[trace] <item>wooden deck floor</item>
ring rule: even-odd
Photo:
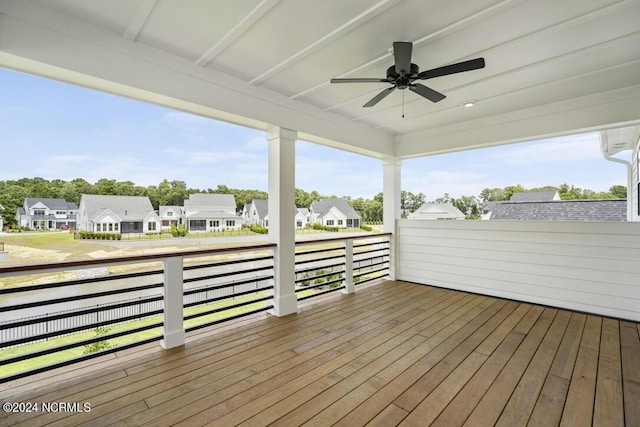
[[[301,307],[300,313],[282,318],[261,314],[192,336],[184,348],[164,351],[157,344],[87,364],[1,386],[0,401],[90,403],[90,412],[66,413],[40,413],[12,414],[0,413],[0,425],[176,425],[193,427],[201,425],[358,426],[428,425],[573,426],[640,426],[640,324],[406,283],[385,281],[357,289],[357,295],[337,294]]]

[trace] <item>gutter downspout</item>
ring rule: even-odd
[[[633,216],[632,203],[630,202],[631,192],[633,191],[632,186],[633,185],[632,178],[632,165],[630,161],[625,160],[613,157],[609,155],[608,150],[608,140],[605,133],[600,132],[600,138],[601,150],[603,157],[607,160],[625,165],[627,169],[627,221],[633,221]]]

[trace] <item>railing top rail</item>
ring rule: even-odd
[[[391,236],[393,233],[376,233],[374,234],[356,235],[352,236],[344,237],[331,238],[296,241],[296,245],[311,245],[321,243],[336,242],[348,240],[366,239],[371,238]]]
[[[256,245],[243,245],[220,248],[215,248],[150,254],[108,258],[71,261],[65,261],[53,263],[48,263],[19,265],[4,267],[0,267],[0,276],[11,274],[42,272],[54,270],[61,270],[95,266],[98,265],[110,265],[126,263],[136,263],[158,261],[166,258],[177,257],[191,257],[213,255],[221,253],[236,252],[244,252],[249,251],[275,248],[277,246],[274,242]]]

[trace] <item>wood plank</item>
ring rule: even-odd
[[[464,386],[456,396],[440,414],[432,424],[441,426],[462,425],[486,392],[512,356],[542,313],[544,308],[537,306],[525,306],[529,309],[524,317],[491,354],[482,366]]]
[[[122,352],[9,384],[0,393],[14,401],[77,401],[92,403],[91,413],[0,414],[0,425],[40,426],[109,425],[123,426],[142,425],[294,425],[423,425],[446,426],[503,424],[536,426],[573,425],[640,425],[640,324],[582,314],[553,309],[402,282],[382,281],[361,286],[356,295],[329,294],[300,305],[300,313],[282,318],[256,315],[197,331],[184,348],[164,351],[153,345]]]
[[[183,412],[177,411],[176,408],[188,406],[192,412],[211,411],[216,413],[207,419],[213,420],[224,415],[238,407],[250,403],[254,404],[257,397],[270,392],[278,387],[291,386],[293,381],[302,381],[297,378],[303,376],[318,367],[328,364],[335,364],[338,368],[342,360],[357,356],[359,352],[363,352],[396,335],[391,331],[374,336],[369,336],[370,340],[362,341],[357,347],[354,343],[355,338],[345,344],[343,348],[336,348],[337,354],[329,354],[329,359],[325,360],[326,355],[317,353],[328,349],[319,347],[310,350],[308,355],[301,355],[296,359],[305,363],[299,367],[292,367],[290,362],[279,367],[284,371],[273,379],[262,372],[252,378],[254,382],[235,385],[226,389],[217,388],[224,385],[216,382],[184,394],[172,400],[169,408],[165,405],[154,408],[139,417],[133,417],[136,423],[147,423],[152,419],[162,416],[165,421],[168,417],[177,421],[190,415]],[[448,295],[443,301],[435,299],[425,305],[433,304],[433,312],[426,310],[423,320],[428,321],[437,321],[437,310],[444,310],[457,301],[462,301],[466,297]],[[245,392],[250,386],[250,393]],[[318,359],[311,360],[314,356]],[[175,406],[177,402],[181,406]]]
[[[558,310],[546,308],[530,332],[486,393],[472,412],[464,425],[470,426],[493,426],[497,421],[520,379],[549,328]]]
[[[466,338],[450,353],[441,359],[437,364],[397,397],[393,403],[409,412],[414,410],[418,404],[436,388],[440,383],[443,380],[468,357],[472,354],[476,347],[480,345],[515,309],[515,305],[509,305],[492,318],[472,335]]]
[[[568,391],[572,373],[574,368],[583,331],[586,319],[586,315],[579,313],[573,313],[570,321],[543,387],[528,424],[533,425],[555,426],[559,425],[564,407]]]
[[[310,332],[318,336],[314,329],[321,329],[328,322],[332,324],[336,322],[344,321],[350,317],[346,313],[341,316],[330,315],[325,319],[324,313],[320,313],[320,321],[315,324],[313,328],[299,328],[289,319],[283,319],[284,326],[278,327],[278,332],[270,338],[251,335],[242,338],[236,341],[230,341],[227,336],[223,337],[221,346],[215,346],[217,340],[188,351],[186,347],[172,352],[169,363],[146,363],[147,369],[129,376],[121,381],[113,381],[102,385],[91,390],[85,390],[84,395],[91,399],[94,406],[93,415],[101,412],[100,404],[108,404],[110,408],[117,404],[119,398],[128,394],[136,399],[142,399],[158,392],[173,385],[177,382],[181,384],[186,383],[208,371],[215,370],[217,364],[220,370],[258,353],[263,358],[268,357],[269,353],[265,353],[263,349],[268,347],[272,353],[278,351],[277,343],[287,343],[292,339],[305,340]],[[370,312],[375,312],[381,300],[377,299],[369,301],[364,297],[364,306],[369,307]],[[385,294],[383,307],[397,303],[392,294]],[[290,332],[289,336],[273,340],[274,337],[282,337],[282,328],[287,328]],[[47,419],[59,418],[63,415],[49,414],[41,416]],[[401,297],[411,298],[414,294],[410,293]],[[68,396],[71,401],[76,400],[77,396]],[[415,292],[424,292],[416,287]]]
[[[518,304],[513,302],[499,301],[481,314],[420,361],[426,367],[428,358],[436,365],[422,376],[424,383],[416,382],[405,393],[411,391],[410,396],[419,396],[414,406],[418,404],[428,393],[428,389],[432,389],[436,385],[453,369],[458,365],[489,335],[514,311]],[[357,406],[366,401],[369,397],[398,376],[403,373],[391,365],[325,409],[308,423],[319,425],[327,425],[334,424]],[[400,406],[397,399],[394,403],[406,411],[411,411],[406,407]],[[477,329],[473,332],[472,325],[476,325]]]
[[[152,420],[162,416],[164,420],[178,420],[187,415],[179,408],[188,407],[194,411],[203,410],[252,386],[263,380],[265,375],[275,375],[295,366],[291,361],[296,359],[299,363],[305,361],[304,357],[282,361],[271,358],[265,359],[269,365],[262,368],[249,360],[241,365],[243,370],[233,374],[226,369],[215,370],[204,376],[183,386],[170,387],[166,392],[160,393],[146,399],[147,403],[152,407],[148,411],[133,418],[133,422],[137,424],[148,423]],[[344,328],[343,333],[353,332],[355,336],[376,327],[377,323],[364,321],[360,330],[353,330],[349,328]],[[310,369],[313,365],[311,361],[293,372],[304,372]],[[358,316],[367,319],[367,315],[378,310],[374,304],[368,312],[363,312]],[[335,352],[320,356],[332,359],[341,352]],[[341,342],[335,339],[329,346],[336,347]],[[267,369],[276,362],[279,363],[272,369]],[[264,358],[266,354],[262,351],[259,357]],[[239,387],[226,388],[238,383]],[[250,390],[255,393],[258,388],[254,388]],[[242,393],[245,397],[251,395],[247,393]],[[288,346],[292,351],[294,346]],[[318,361],[326,362],[326,360],[320,359]],[[326,348],[320,350],[327,352]],[[154,392],[151,388],[148,392]],[[257,371],[261,374],[256,376]],[[297,355],[292,352],[293,357]],[[307,337],[308,340],[314,337]],[[300,343],[305,343],[304,339]]]
[[[339,363],[330,371],[326,369],[317,373],[326,376],[328,372],[340,369],[346,374],[354,368],[349,366],[355,359],[356,367],[360,359],[369,360],[373,363],[379,358],[398,347],[404,340],[410,340],[418,346],[412,351],[413,359],[417,359],[445,339],[456,327],[452,325],[455,320],[465,315],[472,316],[476,311],[482,309],[476,307],[482,302],[489,301],[482,297],[473,299],[462,299],[442,310],[450,314],[435,321],[426,321],[417,328],[410,329],[404,334],[388,337],[386,341],[364,351],[359,355],[351,355],[345,363]],[[279,389],[274,390],[269,394],[216,421],[214,425],[225,425],[231,422],[235,422],[239,419],[247,419],[246,425],[258,425],[271,422],[296,410],[312,398],[324,392],[329,387],[323,387],[323,384],[315,384],[309,380],[317,381],[314,377],[309,379],[308,374],[298,379],[302,382],[298,384],[290,383]],[[362,378],[363,374],[351,379],[350,385],[362,383],[367,378]],[[399,351],[388,356],[391,362],[401,355]],[[432,339],[419,335],[429,329],[432,335]],[[273,395],[284,394],[281,402]],[[322,398],[331,399],[331,394],[324,394]],[[286,421],[297,423],[290,418]],[[293,418],[301,413],[295,412]],[[439,335],[439,331],[446,331]]]
[[[370,421],[365,425],[368,427],[385,427],[398,425],[406,416],[407,412],[393,404],[390,404],[385,408]]]
[[[443,315],[446,311],[448,316],[442,316],[435,322],[431,320],[426,320],[402,333],[395,336],[386,337],[384,342],[369,350],[364,351],[341,366],[334,368],[334,370],[341,369],[343,373],[356,372],[352,366],[360,364],[360,359],[365,359],[374,362],[378,358],[397,347],[402,342],[408,339],[412,339],[419,343],[428,339],[417,335],[426,328],[431,328],[435,326],[434,331],[450,325],[452,321],[464,314],[464,310],[473,310],[483,299],[477,299],[471,296],[471,299],[464,298],[442,310]],[[325,390],[308,387],[309,381],[302,382],[299,393],[291,394],[290,386],[276,391],[289,394],[285,401],[278,404],[271,403],[268,396],[264,401],[252,402],[252,405],[260,405],[260,411],[255,412],[247,422],[247,426],[253,423],[268,422],[273,421],[293,410],[310,399]],[[246,414],[246,406],[234,414],[229,414],[228,422],[232,422],[238,417],[244,418]],[[219,425],[225,425],[225,420],[221,418]],[[421,344],[421,350],[427,344]],[[454,307],[460,308],[454,311]]]
[[[593,405],[595,394],[596,379],[598,366],[598,358],[600,346],[600,339],[602,322],[602,318],[591,315],[587,317],[577,358],[560,424],[563,427],[570,427],[591,426],[593,414]]]
[[[545,379],[548,373],[570,319],[571,313],[563,310],[558,313],[539,347],[499,418],[496,426],[500,427],[519,426],[526,426],[544,384]]]
[[[602,332],[594,408],[593,415],[593,427],[608,426],[624,426],[624,409],[622,385],[620,346],[619,323],[617,319],[604,318],[602,324]]]
[[[621,357],[623,381],[624,399],[624,414],[626,424],[630,426],[640,426],[640,385],[640,337],[634,323],[622,321],[620,323]]]

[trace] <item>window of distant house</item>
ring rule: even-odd
[[[96,231],[100,232],[101,230],[101,225],[102,224],[98,223],[96,225]]]
[[[171,217],[173,216],[173,212],[171,211],[167,211],[166,214],[167,217]]]
[[[343,225],[343,220],[341,219],[338,220],[338,225]]]
[[[226,220],[226,225],[227,227],[231,227],[235,226],[235,220]]]
[[[332,226],[334,225],[334,220],[327,220],[326,223],[327,225]]]
[[[109,232],[112,232],[113,230],[113,223],[109,223],[108,228],[109,226]]]
[[[215,220],[211,222],[213,223],[212,227],[218,227],[220,226],[220,222],[219,220]]]
[[[302,225],[302,221],[298,220],[297,223],[296,221],[297,227],[301,227]]]
[[[114,225],[114,231],[118,231],[119,227],[119,225],[120,224],[116,223]]]
[[[56,211],[56,215],[64,215],[67,213],[64,211]]]
[[[45,210],[39,209],[34,209],[33,211],[33,215],[45,215]]]
[[[156,222],[152,222],[154,221],[148,223],[148,230],[151,231],[155,231],[156,229]]]

